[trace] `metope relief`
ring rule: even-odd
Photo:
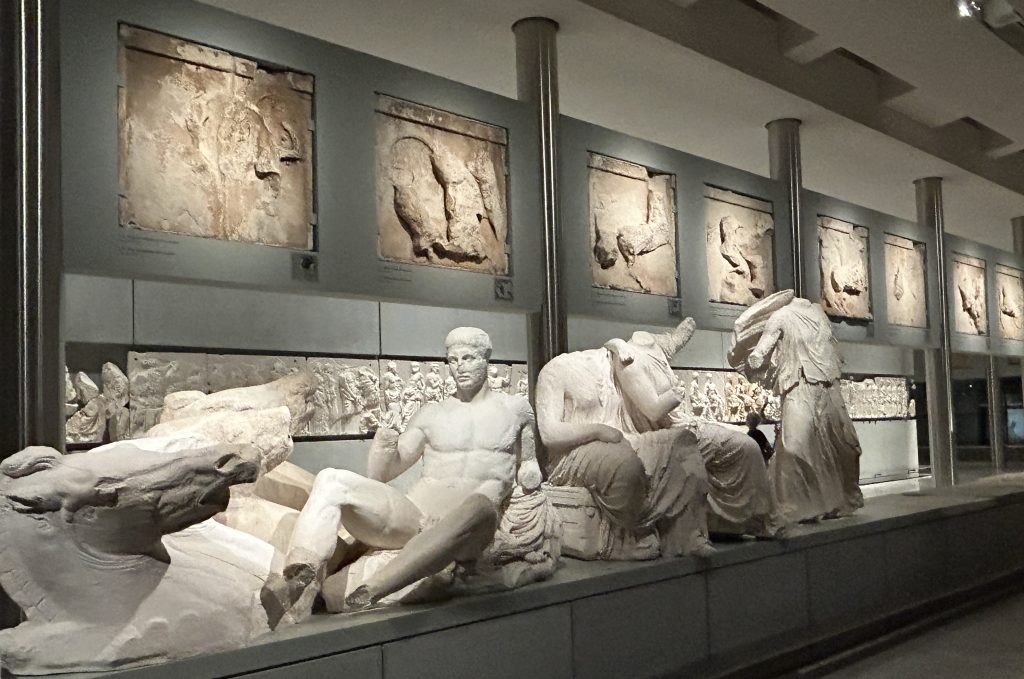
[[[845,221],[819,215],[818,221],[819,263],[822,306],[828,315],[869,321],[872,317],[869,284],[868,229]]]
[[[677,294],[677,270],[675,214],[675,177],[671,174],[657,172],[640,165],[591,152],[588,165],[589,185],[589,223],[592,282],[598,287],[673,296]]]
[[[122,24],[120,31],[119,63],[122,82],[119,92],[120,225],[139,229],[309,250],[313,242],[313,148],[312,115],[314,84],[313,76],[277,68],[215,48]]]
[[[984,260],[954,252],[952,256],[953,260],[953,278],[956,288],[952,304],[954,312],[954,328],[957,332],[974,335],[987,335],[987,308],[985,282],[986,266]]]
[[[715,187],[705,186],[705,221],[709,295],[710,301],[747,305],[775,292],[774,251],[774,222],[771,203]]]
[[[927,311],[925,267],[925,244],[890,234],[885,235],[885,254],[887,319],[890,324],[914,327],[927,327]]]
[[[995,273],[997,291],[999,328],[1002,338],[1017,340],[1024,340],[1024,272],[1018,269],[996,264]]]
[[[425,106],[378,94],[376,113],[376,166],[378,237],[379,255],[386,260],[440,266],[501,275],[509,273],[509,254],[507,199],[507,133],[505,129]]]

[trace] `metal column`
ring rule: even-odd
[[[799,297],[804,297],[806,293],[801,240],[802,228],[801,206],[802,172],[800,140],[800,119],[787,118],[772,121],[768,123],[770,173],[771,179],[785,182],[787,189],[792,242],[791,251],[793,271],[794,290]]]
[[[544,267],[543,300],[540,312],[528,317],[530,343],[529,360],[530,384],[535,385],[540,368],[555,356],[567,351],[567,323],[564,287],[561,280],[562,252],[557,190],[558,177],[557,153],[559,124],[556,36],[559,24],[550,19],[538,17],[520,19],[512,27],[516,42],[517,88],[518,98],[535,106],[539,123],[539,131],[541,170],[539,187],[543,210],[542,218]]]
[[[59,192],[59,74],[57,56],[57,3],[53,0],[0,0],[0,111],[0,263],[0,401],[4,427],[0,427],[0,460],[30,444],[63,448],[63,362],[60,335],[61,231]],[[5,597],[0,597],[0,628],[19,623],[19,610]]]
[[[936,244],[934,258],[938,281],[938,298],[935,302],[939,308],[940,345],[937,349],[925,349],[925,359],[927,394],[927,412],[929,427],[929,444],[933,477],[937,486],[949,486],[956,482],[955,450],[955,425],[953,416],[950,354],[951,348],[949,318],[947,273],[945,254],[942,191],[942,179],[937,176],[915,180],[918,224],[934,231]]]
[[[1000,386],[997,357],[989,354],[986,375],[988,392],[987,397],[989,412],[990,445],[992,452],[993,465],[995,473],[1002,473],[1005,469],[1005,445],[1002,391]]]

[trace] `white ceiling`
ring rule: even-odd
[[[807,188],[911,220],[915,219],[914,178],[937,175],[944,177],[946,225],[950,232],[1005,249],[1011,249],[1010,218],[1024,214],[1024,197],[841,116],[574,0],[291,0],[203,0],[210,4],[510,97],[515,97],[515,50],[511,25],[521,17],[548,16],[561,24],[558,39],[561,110],[565,114],[756,173],[768,174],[766,121],[782,117],[802,118],[804,184]],[[1024,133],[1024,107],[1005,97],[991,105],[991,115],[976,110],[963,114],[985,122],[1006,135]],[[864,1],[769,0],[768,4],[783,6],[859,6]],[[899,0],[933,3],[941,0]],[[723,27],[722,40],[730,38]],[[1019,69],[1023,62],[1009,61]]]

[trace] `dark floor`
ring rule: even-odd
[[[1021,593],[952,621],[825,676],[831,679],[1024,679],[1024,593]]]

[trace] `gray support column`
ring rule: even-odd
[[[31,443],[63,449],[63,364],[60,334],[61,231],[59,200],[59,77],[57,55],[57,4],[55,0],[0,0],[0,206],[0,371],[0,411],[5,416],[0,431],[0,460]],[[0,595],[0,628],[17,624],[21,615],[13,603]]]
[[[802,123],[799,119],[787,118],[772,121],[768,123],[770,174],[771,179],[784,182],[787,189],[792,242],[790,255],[792,259],[794,287],[797,296],[804,297],[806,293],[801,239],[802,227],[801,205],[802,171],[799,127]]]
[[[551,19],[538,17],[520,19],[512,27],[516,41],[517,89],[518,98],[535,106],[539,122],[540,159],[540,192],[543,210],[542,218],[544,266],[543,297],[541,311],[528,317],[530,344],[529,360],[530,382],[534,386],[539,369],[555,356],[567,351],[567,323],[564,287],[561,280],[562,254],[557,191],[557,159],[559,118],[556,37],[559,25]]]
[[[935,233],[936,248],[933,257],[937,269],[938,287],[938,298],[935,302],[939,308],[940,348],[925,350],[925,357],[929,443],[932,471],[937,486],[946,486],[954,484],[956,479],[955,454],[955,425],[953,416],[950,354],[951,350],[946,262],[945,255],[942,192],[942,179],[937,176],[915,180],[918,222],[922,227],[930,229]]]
[[[1005,469],[1005,445],[1003,409],[1003,401],[996,355],[988,355],[987,375],[990,443],[990,447],[992,452],[993,466],[996,473],[1002,473]]]

